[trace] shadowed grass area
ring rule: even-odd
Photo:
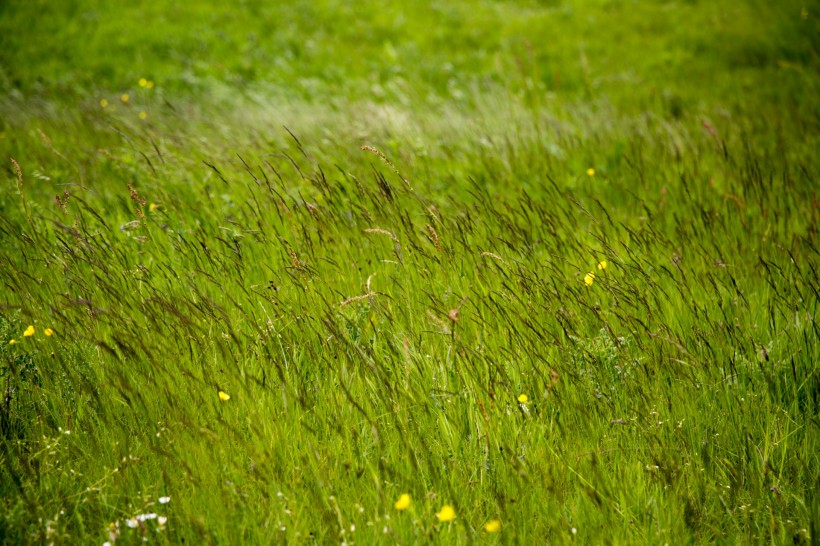
[[[3,543],[442,543],[814,543],[820,518],[817,241],[817,14],[804,3],[454,2],[430,5],[318,2],[276,7],[260,2],[129,3],[75,2],[8,2],[0,6],[0,154],[4,158],[0,204],[0,381],[0,537]]]

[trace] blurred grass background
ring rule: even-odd
[[[471,90],[504,87],[533,96],[554,93],[567,98],[588,100],[604,96],[618,107],[632,111],[666,107],[673,116],[716,100],[728,106],[750,106],[775,100],[785,105],[813,95],[817,65],[817,23],[806,2],[631,2],[627,1],[549,2],[437,2],[409,6],[395,2],[310,2],[287,5],[246,0],[230,4],[210,2],[131,2],[122,6],[105,2],[67,0],[63,2],[11,0],[1,6],[3,87],[73,99],[102,90],[127,91],[141,77],[153,78],[170,91],[209,95],[218,83],[240,94],[253,90],[274,91],[289,98],[317,102],[370,98],[376,102],[399,103],[468,99]]]

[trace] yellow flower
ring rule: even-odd
[[[230,395],[227,393],[221,390],[218,393],[219,399],[224,402],[224,401],[228,401],[230,399]]]
[[[120,97],[121,102],[125,104],[127,104],[128,103],[130,98],[128,94],[122,94]]]
[[[138,83],[140,87],[144,88],[147,86],[148,82],[145,78],[140,78]]]
[[[584,278],[584,282],[587,286],[591,286],[593,284],[595,277],[594,273],[591,272],[586,274]]]
[[[603,260],[599,262],[597,267],[598,267],[599,270],[603,270],[606,269],[608,264],[607,263],[605,260]]]
[[[108,105],[108,101],[105,99],[101,99],[100,101],[100,105],[102,108],[106,108]]]
[[[394,506],[396,510],[403,511],[407,509],[411,504],[411,498],[409,494],[405,493],[401,494],[397,501],[395,502]]]
[[[35,331],[35,329],[33,325],[29,325],[27,329],[25,330],[23,335],[26,337],[30,337],[34,335]]]
[[[594,168],[590,168],[586,170],[587,175],[591,177],[595,175],[595,170]]]
[[[495,533],[499,531],[501,526],[501,522],[497,519],[493,519],[488,521],[484,526],[484,530],[488,533]]]
[[[15,339],[11,339],[9,342],[9,345],[12,345],[16,343],[16,340]]]
[[[528,397],[527,395],[522,393],[517,398],[518,401],[522,404],[524,404],[528,402]]]
[[[44,334],[47,336],[49,336],[53,335],[53,331],[51,328],[47,328],[44,330]]]
[[[456,516],[454,508],[450,505],[444,505],[436,515],[440,522],[449,522],[454,520]]]
[[[146,88],[148,89],[152,89],[154,86],[154,82],[150,80],[149,79],[146,83]]]
[[[148,116],[148,115],[145,111],[141,111],[138,116],[139,116],[140,119],[145,120]]]
[[[154,203],[150,203],[149,206],[149,212],[153,212],[160,206]]]

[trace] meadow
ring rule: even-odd
[[[0,11],[0,544],[817,544],[820,536],[820,440],[818,186],[820,48],[817,3],[801,1],[458,0],[428,3],[325,0],[292,2],[6,0]]]

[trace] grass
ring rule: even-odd
[[[14,2],[0,4],[0,280],[0,465],[0,538],[4,544],[399,543],[814,544],[820,532],[818,264],[817,230],[818,64],[816,7],[798,2],[453,2],[417,8],[395,3],[306,2],[277,7],[258,2]]]

